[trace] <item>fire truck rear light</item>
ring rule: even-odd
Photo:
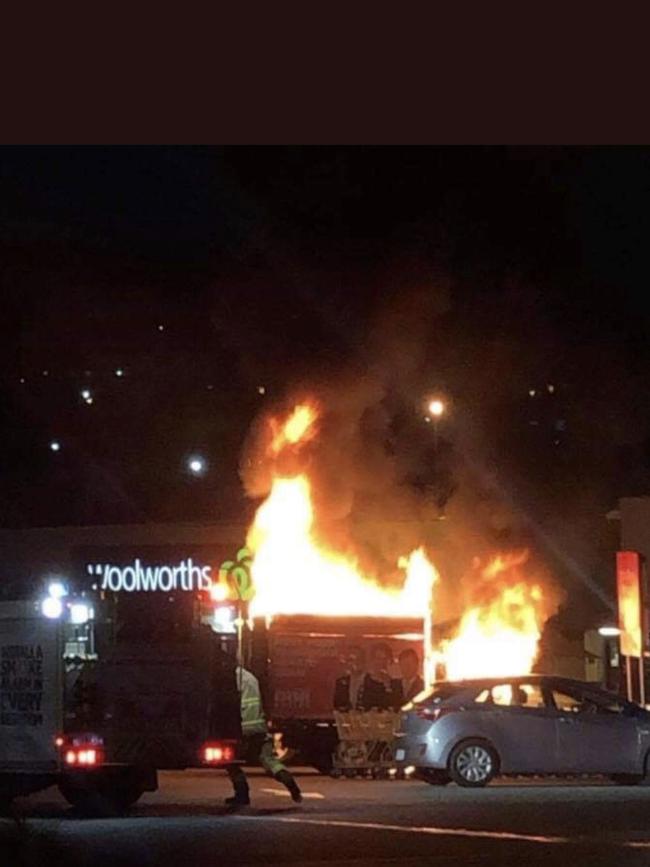
[[[210,762],[215,761],[221,761],[223,758],[223,750],[218,747],[207,747],[205,750],[205,756],[206,760]]]
[[[202,761],[207,764],[219,764],[232,762],[235,756],[235,751],[233,746],[225,744],[215,743],[204,744],[201,753]]]
[[[81,748],[77,746],[67,750],[64,755],[65,764],[78,767],[93,767],[102,763],[104,759],[103,751],[96,748],[95,746],[86,745]]]

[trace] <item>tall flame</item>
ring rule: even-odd
[[[457,635],[443,645],[442,652],[448,680],[523,675],[530,672],[536,659],[543,625],[551,612],[553,601],[546,596],[541,584],[529,580],[521,574],[520,568],[527,560],[527,551],[516,555],[500,555],[492,559],[481,571],[474,593],[478,602],[463,614]]]
[[[362,573],[355,558],[326,548],[313,537],[314,513],[310,479],[305,472],[290,476],[275,475],[269,495],[259,508],[248,536],[248,544],[254,554],[252,573],[255,589],[251,610],[252,616],[272,616],[278,614],[301,614],[402,617],[424,617],[431,607],[431,589],[436,577],[435,570],[421,548],[399,562],[405,574],[402,587],[386,587]],[[270,423],[271,438],[268,453],[278,459],[285,448],[300,447],[315,435],[318,410],[314,404],[299,404],[282,424],[274,418]]]
[[[383,587],[361,573],[354,559],[320,547],[311,535],[314,517],[309,479],[304,474],[293,478],[275,478],[270,495],[258,510],[247,543],[254,553],[252,572],[256,592],[251,607],[251,615],[297,614],[423,617],[430,606],[431,588],[437,575],[421,548],[399,563],[406,573],[402,588]]]

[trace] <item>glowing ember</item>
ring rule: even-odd
[[[270,446],[271,453],[277,455],[288,445],[294,445],[300,442],[305,442],[313,437],[316,432],[314,425],[317,417],[317,412],[314,406],[307,404],[302,404],[297,406],[284,424],[279,425],[276,419],[272,418],[270,423],[273,436]]]
[[[452,640],[443,644],[442,653],[445,664],[447,678],[451,680],[479,677],[491,677],[524,675],[530,672],[536,658],[543,625],[556,606],[555,600],[546,597],[541,585],[524,578],[519,568],[527,559],[527,552],[516,555],[495,557],[481,572],[474,595],[478,603],[467,610],[462,617],[458,633]]]

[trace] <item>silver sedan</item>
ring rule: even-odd
[[[443,785],[451,781],[467,787],[482,787],[499,775],[608,775],[618,783],[635,784],[650,773],[650,713],[641,707],[587,683],[548,676],[530,675],[525,677],[489,679],[439,683],[404,708],[394,748],[396,761],[403,767],[414,766],[418,776],[430,783]]]

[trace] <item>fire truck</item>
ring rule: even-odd
[[[145,792],[157,789],[157,770],[223,766],[239,759],[240,715],[234,658],[226,636],[217,632],[201,617],[205,606],[200,593],[186,592],[69,594],[60,582],[51,582],[42,598],[0,603],[0,800],[6,805],[12,798],[57,784],[67,801],[85,813],[106,813],[127,809]]]

